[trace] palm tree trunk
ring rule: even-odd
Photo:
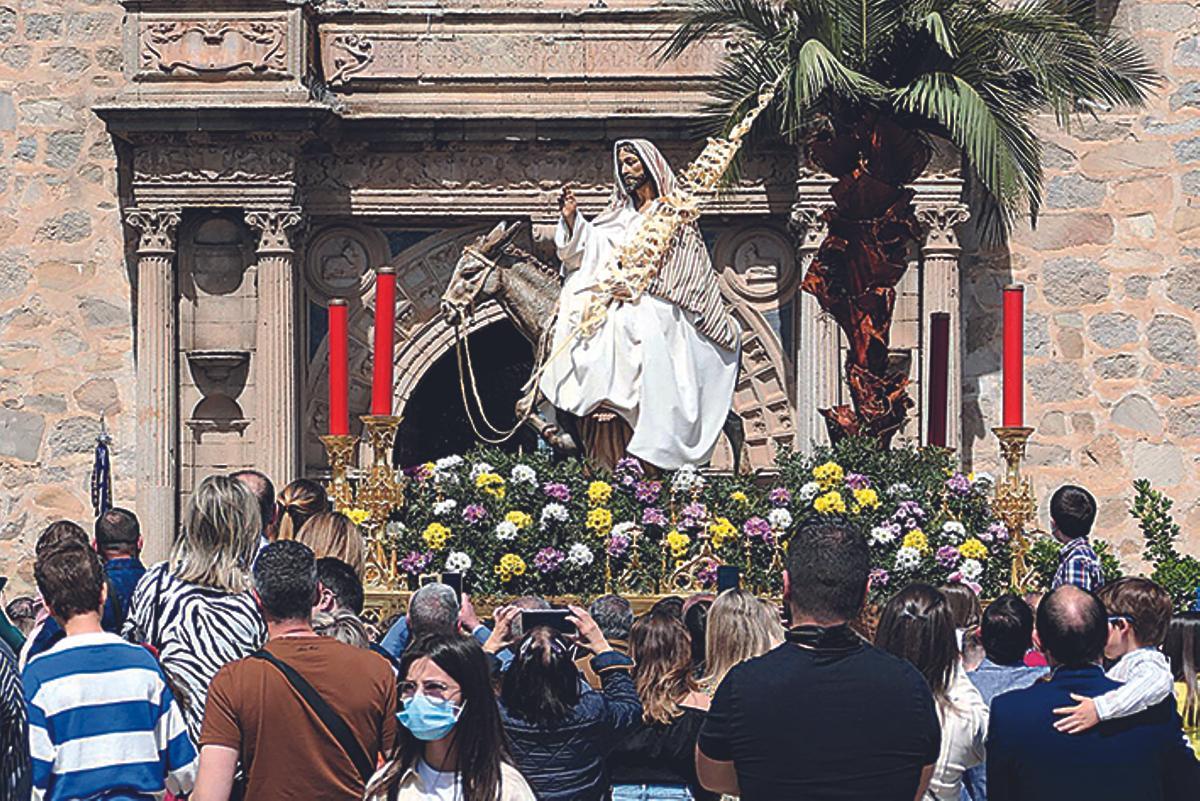
[[[808,145],[809,158],[818,168],[837,178],[831,190],[833,205],[823,216],[829,230],[806,274],[801,288],[816,297],[824,311],[834,317],[849,343],[845,372],[853,403],[822,410],[833,442],[851,434],[873,436],[886,447],[902,425],[913,402],[906,392],[908,377],[890,365],[889,339],[897,285],[906,270],[910,255],[919,241],[919,227],[912,202],[914,191],[906,186],[923,172],[931,157],[928,145],[919,135],[877,112],[862,112],[849,119],[835,120],[811,138]]]

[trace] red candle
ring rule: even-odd
[[[927,444],[931,446],[946,447],[947,422],[950,315],[946,312],[935,312],[931,314],[930,333]]]
[[[1004,427],[1022,427],[1024,423],[1023,418],[1023,317],[1024,287],[1020,285],[1005,286],[1003,297],[1003,404],[1002,423]]]
[[[329,379],[329,435],[349,435],[348,395],[349,391],[348,368],[348,308],[346,299],[332,299],[328,307]]]
[[[394,268],[380,267],[376,272],[375,316],[374,343],[374,367],[371,411],[372,415],[391,415],[392,411],[396,276]]]

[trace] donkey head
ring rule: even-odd
[[[509,266],[509,260],[504,258],[504,252],[524,226],[522,221],[507,223],[502,221],[488,233],[480,237],[463,249],[440,303],[441,312],[448,322],[455,324],[469,317],[477,303],[495,297],[502,292],[503,284],[501,272]]]

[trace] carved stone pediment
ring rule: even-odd
[[[218,79],[227,77],[256,78],[292,78],[288,63],[288,22],[283,18],[267,19],[251,19],[153,20],[142,22],[139,33],[139,79],[166,78],[176,76]]]
[[[259,145],[201,146],[150,145],[137,148],[133,160],[134,182],[140,184],[169,183],[256,183],[289,184],[294,181],[295,159],[293,154],[272,144],[264,143]]]

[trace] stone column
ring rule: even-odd
[[[961,323],[959,258],[962,251],[954,227],[970,219],[968,206],[958,202],[927,204],[917,204],[916,214],[925,231],[922,247],[923,271],[921,278],[921,342],[922,420],[928,420],[928,344],[930,340],[930,317],[933,312],[947,312],[950,316],[950,340],[948,376],[947,446],[961,451],[963,329]],[[918,439],[924,443],[925,435],[923,430]]]
[[[137,251],[136,414],[136,493],[137,511],[145,540],[144,559],[149,565],[166,557],[174,538],[178,521],[177,477],[178,409],[175,267],[175,231],[180,219],[180,209],[152,208],[126,210],[126,222],[141,232]]]
[[[816,297],[799,289],[796,372],[797,388],[796,430],[797,448],[808,453],[814,445],[827,444],[829,440],[825,420],[818,410],[838,405],[840,395],[841,371],[839,348],[840,332],[833,318],[822,311]],[[801,275],[805,274],[826,234],[827,228],[821,216],[829,203],[826,192],[825,200],[806,198],[793,206],[791,221],[797,244],[798,263]]]
[[[297,369],[296,288],[294,254],[288,230],[302,223],[302,210],[297,208],[246,211],[246,223],[260,232],[257,268],[257,317],[255,363],[255,378],[257,399],[256,422],[256,450],[259,456],[256,468],[262,470],[280,489],[299,475],[299,414]]]

